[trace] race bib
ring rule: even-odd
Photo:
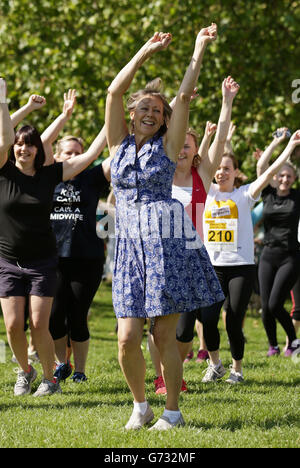
[[[204,223],[204,234],[205,244],[208,249],[212,251],[228,251],[237,252],[238,244],[238,210],[236,205],[231,199],[226,201],[215,201],[205,210]]]

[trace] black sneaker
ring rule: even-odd
[[[64,382],[72,373],[72,366],[71,366],[69,361],[66,362],[68,363],[61,363],[56,366],[56,369],[54,373],[54,377],[56,377],[58,381],[59,382],[63,380]]]
[[[85,374],[80,372],[74,372],[73,377],[72,375],[71,380],[73,380],[73,382],[78,383],[84,382],[87,381],[87,378]]]

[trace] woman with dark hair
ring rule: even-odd
[[[168,47],[172,39],[170,33],[155,33],[120,72],[108,88],[105,125],[109,149],[112,156],[111,177],[116,199],[116,251],[113,284],[113,303],[118,322],[119,360],[123,373],[134,398],[134,409],[125,429],[138,429],[152,421],[154,415],[145,398],[145,363],[141,348],[145,318],[155,318],[154,340],[160,354],[163,375],[167,390],[166,406],[164,413],[151,430],[166,430],[185,424],[178,406],[179,395],[182,382],[182,362],[176,341],[176,327],[180,313],[220,301],[224,297],[202,242],[184,208],[178,200],[172,199],[172,182],[179,154],[185,140],[189,114],[190,99],[199,75],[203,55],[208,44],[216,39],[216,24],[200,31],[195,42],[194,53],[179,90],[171,117],[163,96],[154,87],[148,88],[132,97],[129,110],[134,134],[130,134],[127,126],[123,104],[123,96],[130,86],[135,74],[145,61],[155,53]]]
[[[96,157],[92,149],[76,158],[60,163],[43,165],[49,157],[48,151],[45,153],[41,139],[36,129],[30,126],[22,127],[15,136],[6,101],[6,82],[0,78],[0,222],[1,226],[0,239],[0,299],[9,343],[20,367],[14,391],[16,396],[30,393],[32,384],[37,376],[35,369],[28,365],[27,340],[24,330],[24,312],[28,300],[30,329],[43,368],[44,378],[34,396],[41,396],[61,392],[59,384],[53,376],[54,346],[49,330],[49,320],[56,284],[56,276],[57,258],[55,237],[51,228],[50,216],[55,186],[63,180],[69,180],[88,166]],[[8,153],[12,146],[9,158]]]

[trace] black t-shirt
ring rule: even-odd
[[[55,189],[53,200],[53,206],[51,216],[52,227],[56,237],[58,252],[59,257],[88,258],[104,258],[104,247],[103,240],[98,237],[96,231],[96,212],[99,199],[102,196],[107,196],[109,191],[109,184],[103,173],[102,164],[89,169],[85,170],[73,179],[59,184]]]
[[[291,189],[289,195],[285,196],[278,196],[275,188],[269,186],[263,190],[262,195],[264,205],[263,214],[264,228],[265,232],[264,239],[264,245],[271,247],[279,247],[287,251],[291,252],[299,250],[300,246],[298,239],[298,230],[300,211],[300,191],[295,189]]]
[[[55,187],[62,179],[62,163],[45,166],[38,170],[34,176],[30,176],[24,175],[9,159],[6,164],[0,169],[0,256],[10,260],[34,260],[45,259],[56,255],[56,244],[50,221],[50,215],[52,207],[53,194]]]

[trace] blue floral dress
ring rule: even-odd
[[[137,154],[134,135],[128,135],[121,144],[111,164],[111,178],[116,200],[116,242],[113,287],[113,306],[117,318],[128,317],[149,318],[190,311],[222,301],[224,297],[222,290],[205,248],[182,204],[171,197],[173,176],[177,165],[169,159],[164,150],[162,137],[156,136],[149,140]]]

